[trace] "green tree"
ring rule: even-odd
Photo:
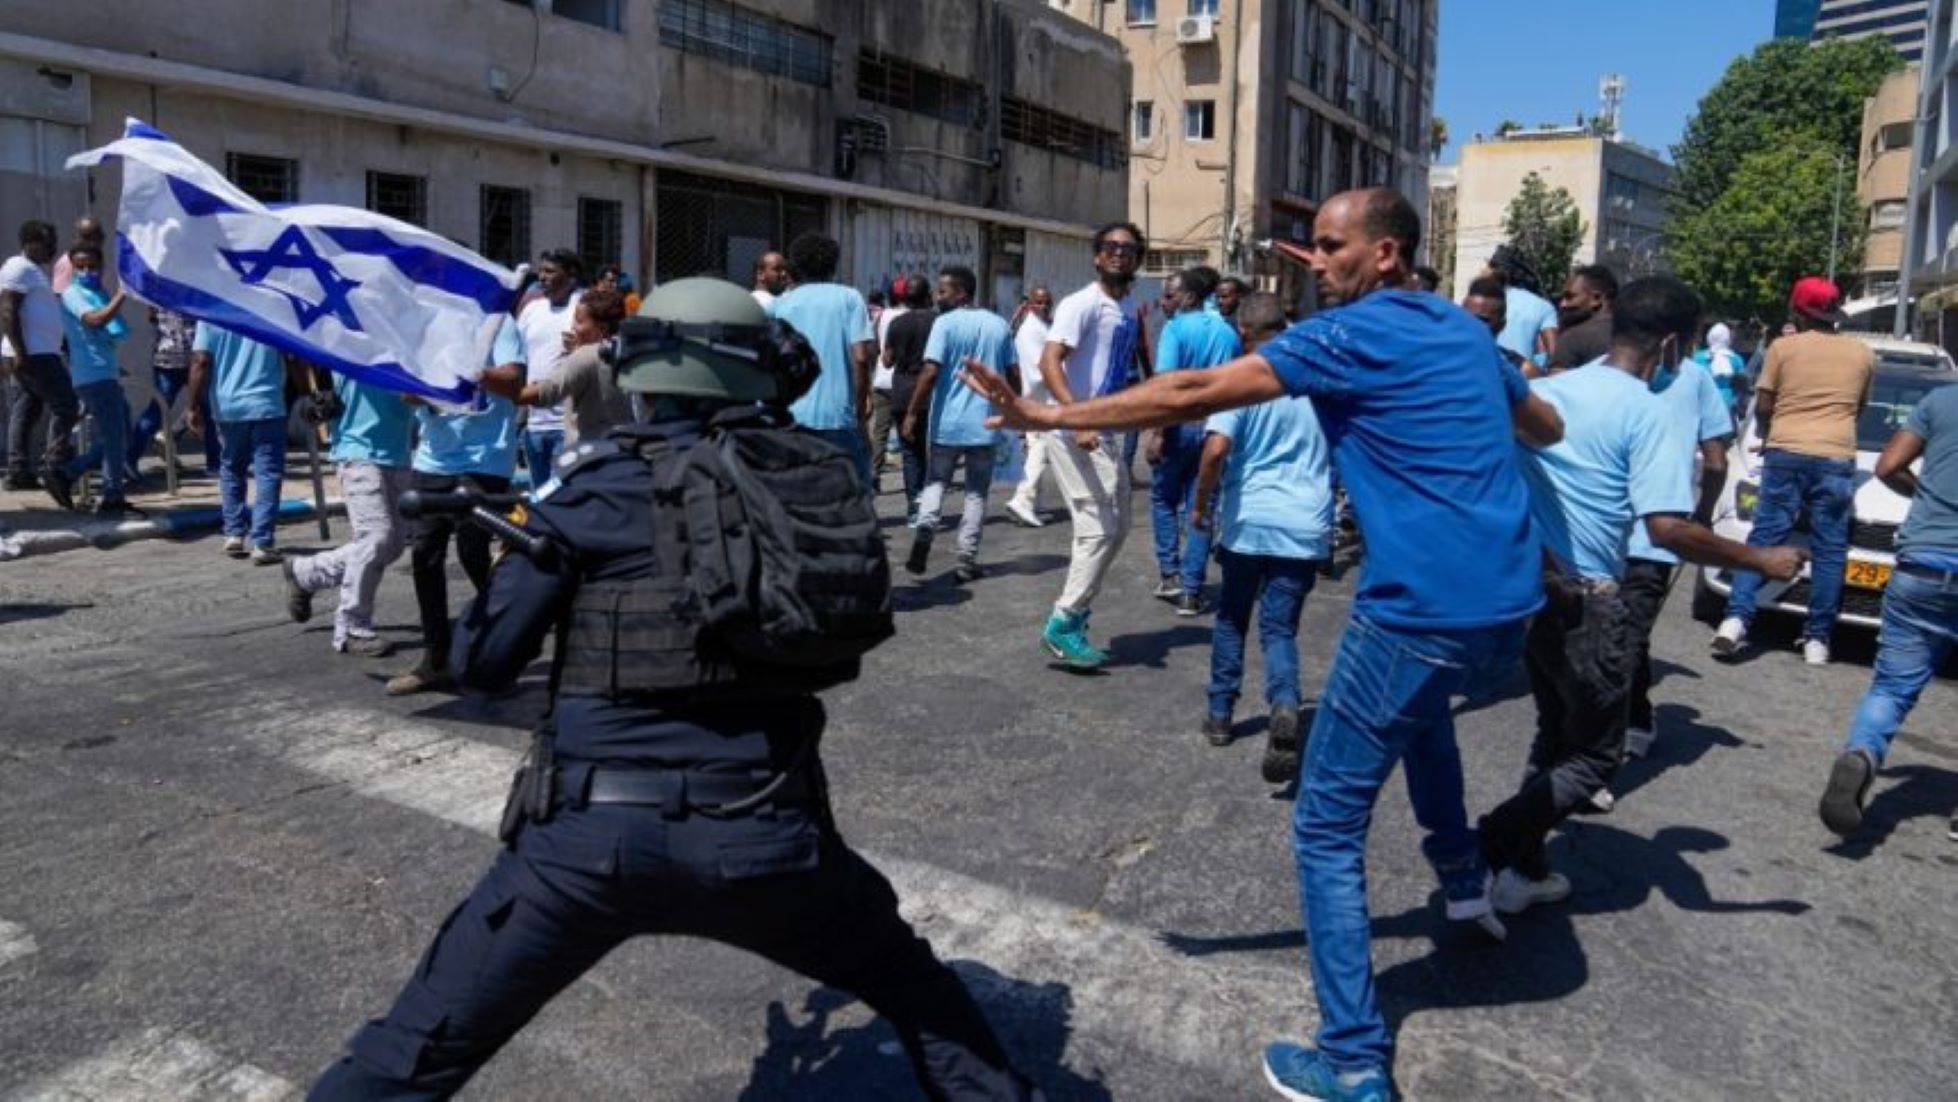
[[[1447,121],[1442,116],[1433,116],[1431,120],[1430,133],[1430,148],[1429,153],[1431,161],[1439,161],[1450,139],[1450,133]]]
[[[1860,39],[1830,39],[1812,46],[1800,40],[1778,39],[1759,46],[1752,55],[1735,60],[1711,90],[1702,98],[1679,143],[1671,148],[1675,165],[1675,214],[1685,215],[1705,211],[1721,198],[1746,156],[1784,146],[1805,134],[1854,159],[1859,142],[1864,101],[1875,93],[1884,76],[1904,63],[1886,39],[1874,36]]]
[[[1525,176],[1519,191],[1506,208],[1502,225],[1507,241],[1535,270],[1547,294],[1553,297],[1566,280],[1574,256],[1584,236],[1585,226],[1572,196],[1562,187],[1550,188],[1536,172]]]
[[[1828,270],[1832,213],[1841,180],[1839,274],[1860,267],[1867,225],[1866,213],[1854,194],[1850,178],[1853,168],[1838,161],[1838,149],[1815,135],[1802,135],[1744,156],[1719,197],[1708,207],[1673,220],[1668,251],[1674,273],[1700,292],[1714,315],[1744,318],[1757,317],[1776,324],[1785,317],[1787,293],[1795,278]]]

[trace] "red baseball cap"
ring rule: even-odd
[[[1789,301],[1790,308],[1797,313],[1810,318],[1838,325],[1847,322],[1847,317],[1839,308],[1842,297],[1841,291],[1827,278],[1816,276],[1807,276],[1797,280],[1793,286]]]

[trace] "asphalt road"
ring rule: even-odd
[[[207,539],[65,553],[0,566],[0,1099],[277,1099],[303,1088],[363,1019],[385,1008],[441,919],[493,856],[491,825],[541,685],[499,702],[382,696],[379,682],[412,661],[416,632],[405,558],[383,584],[380,620],[404,653],[378,662],[329,653],[329,607],[304,628],[285,620],[277,571],[230,562]],[[1839,846],[1815,818],[1818,791],[1869,676],[1867,646],[1823,670],[1776,650],[1733,666],[1712,663],[1680,592],[1658,628],[1662,738],[1653,757],[1621,773],[1617,811],[1565,829],[1552,851],[1577,888],[1570,902],[1516,919],[1503,946],[1447,927],[1399,786],[1383,796],[1369,853],[1379,991],[1400,1036],[1397,1078],[1410,1098],[1948,1098],[1957,1077],[1958,965],[1948,926],[1958,907],[1958,846],[1945,833],[1958,801],[1958,690],[1932,685],[1878,784],[1869,838]],[[1199,738],[1209,627],[1154,601],[1145,522],[1128,546],[1094,621],[1117,661],[1100,677],[1052,670],[1035,637],[1065,565],[1066,529],[988,528],[988,578],[954,586],[947,539],[926,583],[904,585],[899,640],[877,652],[862,681],[831,694],[826,752],[843,832],[892,874],[912,918],[959,967],[1017,1056],[1057,1100],[1262,1098],[1257,1051],[1273,1036],[1310,1037],[1315,1021],[1288,839],[1289,802],[1257,777],[1263,719],[1246,709],[1236,744],[1216,750]],[[890,1031],[850,998],[708,942],[631,943],[556,1000],[475,1082],[471,1097],[529,1099],[916,1098]],[[1522,765],[1534,709],[1515,684],[1460,717],[1472,811],[1506,796]],[[1308,688],[1321,683],[1352,587],[1326,582],[1310,598],[1301,645]]]

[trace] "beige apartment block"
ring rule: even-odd
[[[1672,191],[1672,167],[1649,149],[1574,129],[1519,131],[1501,138],[1473,142],[1463,147],[1457,178],[1454,284],[1458,296],[1506,237],[1502,224],[1507,210],[1529,174],[1536,173],[1550,187],[1569,191],[1583,220],[1584,234],[1573,263],[1605,263],[1624,279],[1664,270],[1664,235],[1668,220],[1666,202]]]
[[[1259,276],[1265,285],[1296,296],[1307,282],[1284,246],[1308,243],[1312,218],[1323,198],[1348,188],[1377,184],[1394,186],[1425,210],[1434,82],[1437,0],[1052,0],[1053,6],[1121,40],[1134,74],[1129,136],[1128,216],[1146,231],[1152,246],[1145,272],[1159,276],[1196,263]]]
[[[1119,43],[1033,0],[877,2],[858,0],[370,0],[275,4],[260,0],[97,0],[81,18],[70,4],[0,4],[0,230],[36,216],[63,224],[87,210],[112,219],[119,190],[114,166],[86,175],[61,168],[68,154],[119,137],[125,115],[148,120],[263,200],[360,205],[427,226],[508,264],[528,260],[547,247],[571,246],[593,263],[620,262],[647,283],[705,273],[747,282],[754,257],[807,229],[824,229],[845,243],[845,277],[866,288],[957,262],[980,273],[983,299],[1011,308],[1027,280],[1083,278],[1092,226],[1126,212],[1129,69]]]
[[[1865,102],[1856,178],[1856,195],[1867,213],[1869,233],[1856,297],[1871,299],[1894,295],[1899,279],[1912,164],[1911,148],[1919,91],[1919,69],[1912,65],[1887,76],[1873,97]]]

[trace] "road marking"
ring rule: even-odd
[[[1239,1068],[1275,1036],[1308,1036],[1315,1010],[1304,961],[1277,967],[1269,959],[1219,955],[1196,960],[1165,945],[1153,931],[1103,918],[933,866],[865,853],[896,887],[906,915],[946,958],[970,958],[1024,985],[1063,983],[1069,988],[1073,1029],[1083,1034],[1119,1040],[1185,1066]],[[209,719],[211,729],[229,731],[275,759],[354,791],[492,836],[519,753],[380,710],[321,705],[281,693],[255,690],[249,701],[218,710]],[[1010,985],[996,997],[1013,998]]]
[[[23,925],[0,919],[0,967],[10,962],[37,952],[38,946],[34,938]]]
[[[101,1052],[7,1095],[8,1102],[285,1102],[300,1097],[295,1085],[251,1065],[233,1062],[193,1037],[163,1029],[149,1029],[138,1035],[119,1040]]]

